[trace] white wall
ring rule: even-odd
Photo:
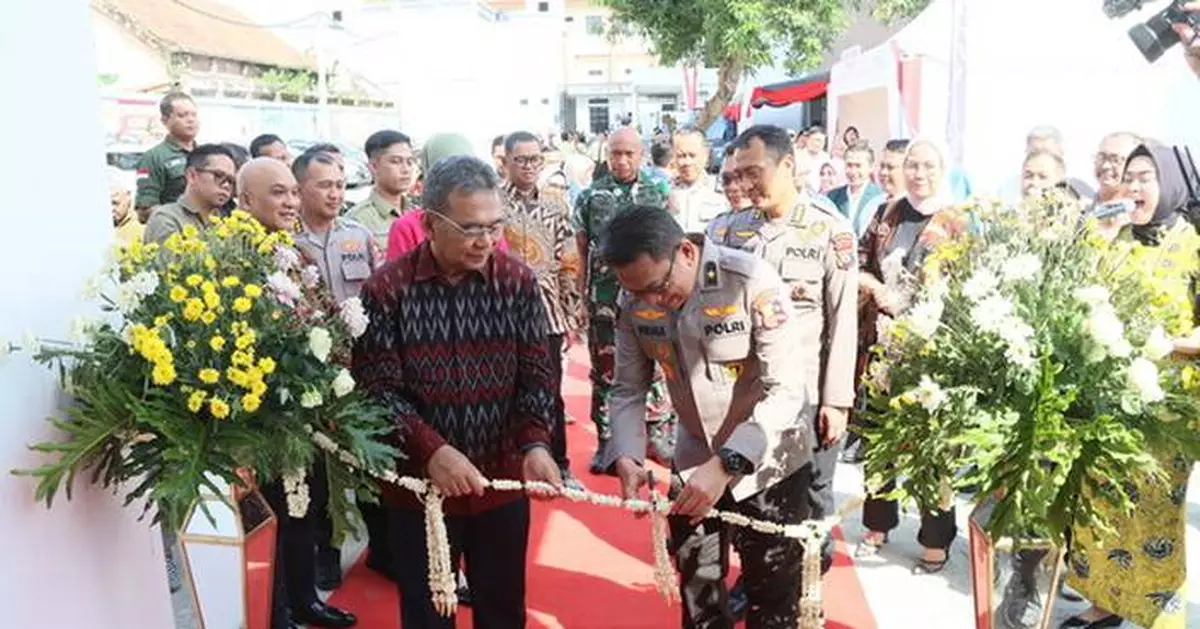
[[[1128,39],[1125,30],[1162,7],[1151,6],[1120,21],[1108,20],[1094,0],[1010,0],[1001,4],[969,0],[938,0],[895,37],[903,51],[922,55],[921,132],[939,136],[942,129],[977,191],[987,194],[1019,175],[1026,133],[1036,125],[1054,125],[1062,131],[1069,174],[1092,181],[1092,156],[1101,137],[1111,131],[1128,130],[1163,140],[1200,146],[1200,127],[1193,112],[1200,111],[1200,84],[1186,69],[1176,48],[1155,64],[1147,64]],[[876,85],[889,87],[893,106],[897,103],[895,60],[888,43],[834,65],[830,90],[831,119],[835,117],[837,95]],[[899,119],[893,119],[893,132],[900,133]]]
[[[117,82],[108,86],[113,89],[135,91],[151,88],[170,82],[162,56],[134,37],[110,18],[95,8],[90,8],[91,26],[95,44],[94,49],[97,69],[97,73],[116,76]]]
[[[10,85],[39,85],[35,94],[0,99],[0,136],[22,149],[0,153],[0,186],[9,192],[0,214],[9,234],[21,234],[0,248],[0,337],[12,339],[27,331],[39,336],[65,337],[71,319],[84,310],[78,298],[84,280],[99,267],[112,236],[102,158],[102,140],[89,4],[76,0],[5,3],[5,16],[0,22],[0,73]],[[59,500],[52,511],[33,501],[33,482],[8,474],[9,468],[33,466],[40,460],[25,449],[28,443],[54,436],[45,421],[59,400],[56,382],[49,372],[15,355],[0,367],[0,500],[0,608],[5,626],[38,629],[168,629],[173,623],[158,533],[136,520],[134,512],[120,508],[120,498],[78,486],[72,503]],[[54,38],[28,25],[53,24]]]
[[[987,187],[1018,175],[1027,131],[1038,124],[1055,125],[1062,131],[1069,172],[1091,182],[1092,157],[1102,135],[1110,131],[1129,130],[1167,141],[1189,139],[1195,143],[1200,132],[1194,113],[1200,110],[1200,83],[1184,66],[1177,46],[1155,64],[1147,64],[1127,37],[1126,29],[1163,7],[1156,3],[1121,21],[1108,20],[1092,0],[1011,0],[1005,4],[968,2],[965,107],[966,115],[964,165]],[[1017,36],[1023,44],[1003,46]],[[1072,24],[1065,33],[1062,24]]]

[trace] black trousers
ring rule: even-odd
[[[323,461],[319,456],[308,477],[310,504],[306,515],[300,519],[288,516],[287,499],[282,480],[278,479],[263,486],[261,490],[268,503],[275,512],[278,524],[276,558],[274,574],[275,590],[272,619],[273,626],[287,626],[275,624],[285,609],[304,609],[319,600],[315,586],[315,547],[318,516],[325,517],[328,504],[328,484]]]
[[[548,351],[551,362],[550,384],[554,393],[552,416],[553,423],[550,448],[552,456],[561,469],[569,469],[569,459],[567,453],[565,403],[562,393],[562,383],[564,376],[562,355],[564,343],[564,335],[551,333],[548,337]]]
[[[797,621],[803,549],[797,540],[758,533],[746,528],[732,529],[716,520],[706,520],[693,527],[687,517],[673,516],[669,518],[671,532],[671,546],[681,578],[682,624],[683,629],[732,629],[736,623],[730,611],[725,579],[728,572],[729,547],[731,540],[742,558],[742,575],[748,604],[746,629],[794,629]],[[797,523],[809,518],[811,508],[807,490],[812,480],[812,468],[809,464],[765,490],[736,503],[729,492],[715,505],[720,509],[735,511],[752,518],[781,522]]]
[[[952,505],[948,510],[922,508],[918,541],[924,548],[949,550],[957,535],[957,526],[955,516],[955,509]],[[880,533],[888,533],[899,525],[899,505],[896,501],[870,497],[864,501],[862,515],[863,525],[870,531]],[[895,485],[893,480],[879,490],[879,494],[885,494],[893,490]]]
[[[956,511],[953,506],[944,511],[938,508],[930,508],[921,505],[921,523],[918,535],[918,541],[923,547],[948,551],[957,535]],[[899,504],[895,501],[868,496],[862,507],[862,525],[869,531],[879,533],[888,533],[899,525]],[[877,491],[880,496],[889,493],[895,488],[895,481],[890,481]],[[862,448],[870,448],[870,441],[862,437]]]
[[[845,438],[845,437],[827,446],[819,444],[813,451],[812,480],[807,492],[811,510],[810,517],[814,519],[825,518],[835,513],[833,482],[835,473]],[[832,565],[834,550],[833,537],[825,538],[822,548],[822,573],[827,572]],[[821,440],[821,433],[818,425],[813,432]]]
[[[477,515],[445,517],[451,550],[451,566],[457,566],[465,557],[466,575],[471,586],[474,627],[478,629],[524,629],[526,622],[525,596],[526,560],[530,522],[530,505],[527,498],[522,498]],[[405,629],[454,629],[456,619],[441,617],[434,609],[428,581],[428,561],[424,511],[392,508],[388,517],[392,547],[394,552],[393,569],[396,576],[400,595],[401,626]]]

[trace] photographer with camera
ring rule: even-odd
[[[1167,6],[1141,23],[1133,26],[1128,32],[1130,39],[1148,62],[1154,63],[1176,44],[1181,44],[1186,62],[1199,79],[1200,77],[1200,5],[1199,0],[1171,0]],[[1120,19],[1134,11],[1143,8],[1143,0],[1104,0],[1103,11],[1109,18]]]
[[[1184,45],[1183,48],[1185,59],[1192,72],[1196,74],[1197,78],[1200,78],[1200,33],[1192,25],[1200,19],[1200,2],[1192,1],[1184,4],[1181,9],[1192,17],[1191,22],[1176,23],[1172,25]]]

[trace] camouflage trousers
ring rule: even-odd
[[[590,416],[601,441],[611,438],[611,426],[609,410],[615,367],[615,320],[593,317],[588,324],[588,347],[590,362],[589,380],[592,386]],[[667,392],[666,385],[661,369],[656,364],[655,375],[647,401],[647,422],[660,424],[663,430],[673,430],[675,417]]]

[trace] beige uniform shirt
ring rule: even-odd
[[[379,195],[377,189],[373,188],[368,198],[353,207],[350,211],[346,213],[345,218],[351,219],[370,231],[378,250],[386,253],[389,232],[393,222],[404,213],[406,208],[397,208],[386,201]]]
[[[335,219],[328,232],[318,235],[302,223],[301,230],[295,237],[295,243],[306,259],[307,263],[315,265],[320,271],[322,281],[329,287],[334,297],[339,303],[359,295],[362,285],[383,262],[383,258],[375,244],[370,231],[353,220],[340,217]]]
[[[755,464],[755,473],[734,480],[730,488],[738,501],[764,490],[809,462],[814,445],[815,400],[805,398],[805,369],[794,359],[803,337],[802,323],[788,311],[788,288],[766,263],[750,254],[720,247],[698,235],[691,237],[703,244],[695,292],[680,311],[668,311],[622,293],[616,336],[615,375],[610,407],[612,421],[611,458],[626,456],[638,461],[644,460],[646,401],[656,363],[661,367],[678,419],[675,464],[685,478],[724,446],[736,451]]]
[[[709,222],[721,213],[728,209],[728,201],[716,188],[716,179],[706,174],[689,186],[676,182],[671,193],[671,206],[680,225],[688,233],[704,233]]]
[[[131,244],[135,241],[141,241],[146,228],[138,220],[134,212],[131,210],[123,221],[119,224],[115,226],[115,238],[118,244],[125,245]]]
[[[727,222],[724,243],[758,255],[767,260],[789,286],[789,300],[803,330],[802,358],[808,370],[809,395],[820,398],[822,405],[844,408],[852,407],[855,396],[854,373],[858,339],[858,275],[856,238],[849,222],[829,202],[807,199],[795,207],[789,215],[772,221],[758,210],[746,210],[736,213]]]
[[[142,239],[146,243],[162,244],[174,233],[182,232],[185,225],[191,225],[202,231],[206,228],[206,224],[200,213],[188,203],[187,197],[183,196],[174,202],[158,206],[154,210],[146,224]]]

